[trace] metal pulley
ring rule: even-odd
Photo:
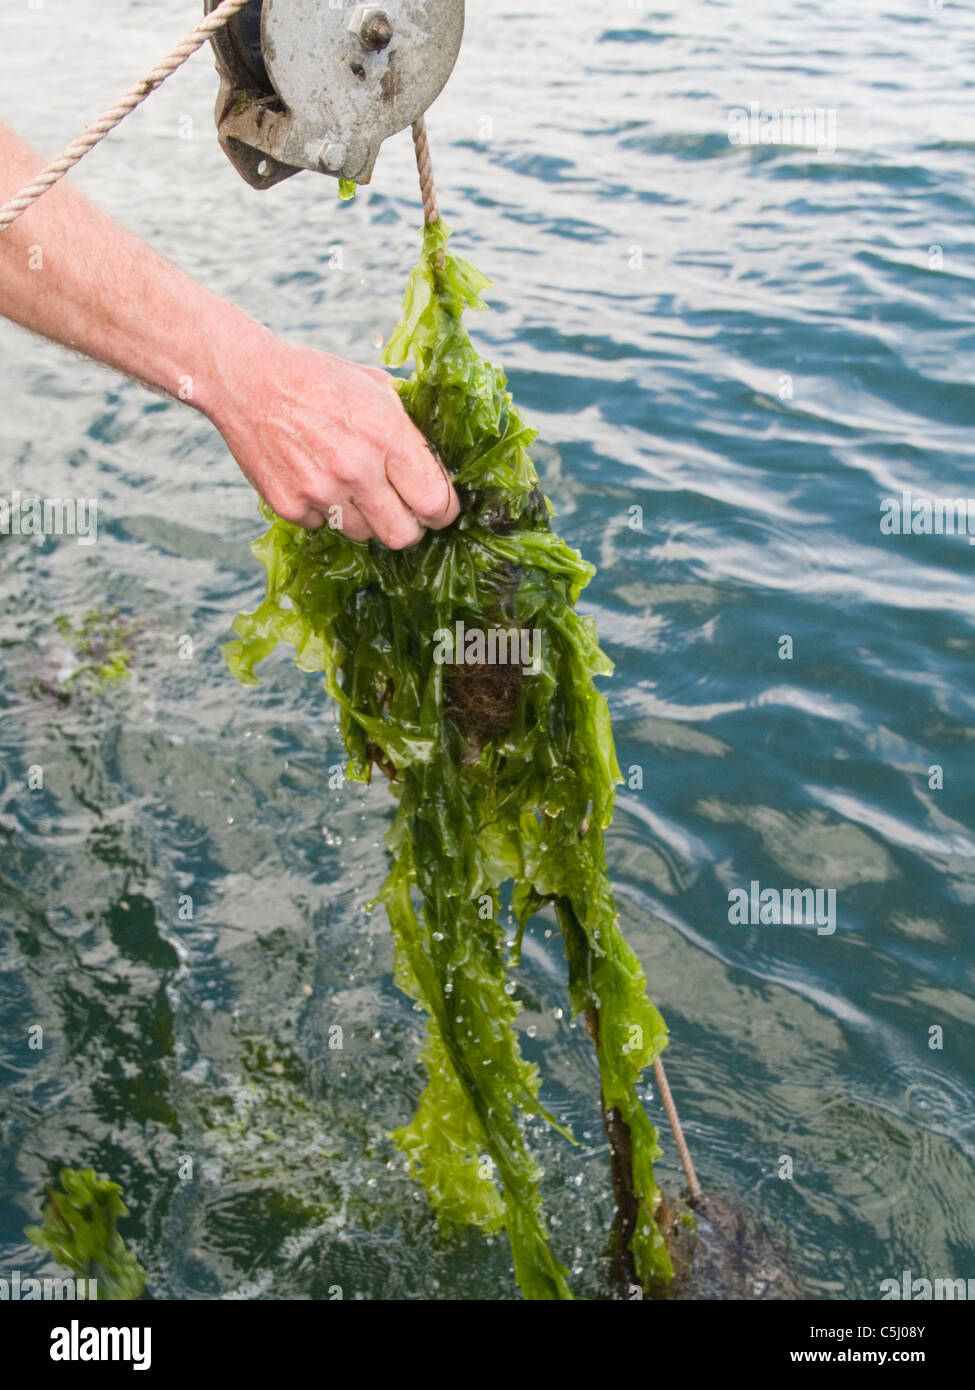
[[[306,168],[360,183],[369,182],[382,141],[415,122],[440,94],[456,63],[464,30],[464,0],[386,0],[377,6],[348,0],[251,0],[212,41],[221,82],[215,112],[220,143],[235,167],[250,185],[263,190]],[[206,14],[215,9],[220,0],[203,0]]]

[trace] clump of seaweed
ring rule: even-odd
[[[117,606],[88,610],[76,626],[64,615],[55,619],[54,627],[70,646],[75,656],[75,664],[60,679],[60,690],[66,692],[79,686],[100,694],[113,686],[131,678],[130,665],[134,651],[135,641],[140,629],[138,622],[126,617]]]
[[[28,1227],[24,1232],[32,1243],[53,1255],[58,1262],[86,1281],[95,1280],[98,1300],[133,1300],[140,1297],[146,1282],[146,1272],[127,1248],[117,1229],[118,1220],[129,1215],[119,1184],[98,1178],[93,1169],[74,1170],[65,1167],[60,1174],[62,1190],[47,1186],[48,1199],[43,1207],[43,1227]]]
[[[577,614],[575,604],[595,570],[554,533],[528,450],[536,435],[514,405],[503,372],[477,355],[462,322],[465,309],[481,309],[485,277],[448,251],[449,229],[439,220],[426,227],[423,252],[407,286],[402,317],[386,351],[389,366],[415,360],[415,375],[400,387],[405,407],[452,474],[464,503],[457,523],[402,552],[350,541],[336,530],[305,531],[260,507],[271,528],[252,548],[266,568],[266,595],[255,613],[239,615],[224,656],[242,683],[257,684],[254,667],[283,642],[293,645],[300,669],[325,672],[325,688],[338,704],[351,777],[368,781],[374,764],[387,775],[399,809],[386,839],[394,862],[381,894],[397,945],[396,983],[427,1013],[426,1084],[414,1118],[394,1135],[440,1219],[508,1232],[518,1282],[526,1298],[571,1299],[566,1269],[550,1248],[541,1208],[538,1167],[524,1140],[523,1115],[539,1115],[572,1139],[539,1102],[540,1070],[521,1055],[514,1023],[519,1010],[510,978],[527,920],[545,904],[553,904],[564,942],[571,1009],[584,1017],[598,1054],[602,1111],[611,1150],[617,1213],[611,1257],[617,1286],[659,1290],[675,1276],[669,1243],[676,1223],[654,1177],[658,1138],[637,1094],[640,1078],[668,1043],[665,1023],[647,997],[644,970],[620,930],[602,844],[620,779],[606,703],[592,680],[613,670],[600,648],[593,620]],[[534,662],[437,661],[436,639],[463,622],[469,629],[538,634]],[[502,891],[509,892],[519,931],[512,945],[499,921]]]

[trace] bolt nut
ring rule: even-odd
[[[318,161],[322,168],[328,172],[337,173],[345,163],[347,155],[346,145],[340,142],[326,141],[319,150]]]
[[[375,6],[358,6],[349,23],[349,30],[359,38],[364,47],[374,52],[380,52],[387,48],[393,37],[393,27],[390,18],[382,8]]]

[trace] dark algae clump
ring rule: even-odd
[[[598,645],[594,622],[574,609],[594,570],[554,532],[528,451],[535,437],[512,402],[503,372],[476,354],[462,321],[466,309],[481,309],[485,277],[448,251],[449,229],[440,221],[427,226],[422,255],[408,282],[402,317],[385,354],[389,366],[415,361],[415,375],[400,387],[406,409],[451,472],[464,503],[458,522],[401,553],[350,541],[334,529],[306,532],[261,507],[271,529],[252,547],[266,568],[267,594],[255,613],[238,615],[225,658],[242,683],[255,684],[254,668],[281,643],[291,644],[301,669],[325,672],[325,688],[338,704],[351,777],[367,781],[380,766],[399,805],[387,839],[393,867],[380,894],[396,940],[396,982],[427,1014],[426,1087],[412,1121],[394,1134],[441,1220],[508,1232],[518,1283],[527,1299],[571,1299],[566,1270],[550,1247],[541,1208],[538,1166],[525,1141],[523,1116],[538,1115],[572,1138],[539,1103],[540,1070],[521,1055],[514,1023],[520,1007],[510,993],[524,924],[544,904],[553,904],[563,938],[572,1010],[583,1017],[597,1050],[617,1209],[612,1262],[617,1283],[659,1289],[674,1277],[669,1241],[677,1221],[654,1180],[657,1135],[636,1094],[643,1073],[668,1042],[664,1021],[647,997],[644,970],[621,932],[606,868],[603,835],[611,820],[619,775],[607,706],[592,679],[613,669]],[[520,924],[513,946],[499,921],[503,891]]]

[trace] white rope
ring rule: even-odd
[[[683,1131],[677,1110],[662,1061],[658,1058],[654,1063],[655,1078],[678,1152],[689,1186],[689,1193],[691,1205],[700,1199],[702,1191]]]
[[[14,197],[0,209],[0,233],[7,229],[30,207],[112,131],[158,87],[234,17],[247,4],[249,0],[225,0],[188,34],[177,47],[138,82],[109,110],[93,123],[56,158],[52,161]]]
[[[428,137],[426,129],[425,118],[421,115],[413,124],[412,129],[425,221],[429,223],[436,222],[439,217]]]
[[[440,215],[437,200],[425,118],[422,114],[412,125],[412,129],[425,223],[432,224],[438,221]],[[442,248],[437,254],[436,263],[443,270],[446,265],[446,255]]]

